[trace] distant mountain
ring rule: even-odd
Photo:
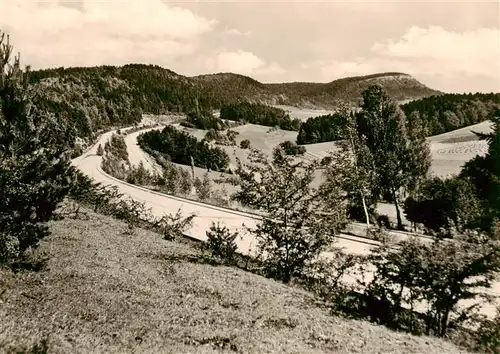
[[[31,77],[32,85],[39,88],[39,98],[37,104],[50,111],[62,119],[71,119],[74,123],[76,135],[83,138],[92,136],[95,132],[115,126],[128,125],[140,121],[142,113],[161,114],[168,112],[190,112],[197,109],[207,110],[218,109],[225,105],[246,102],[314,108],[333,108],[341,102],[355,104],[359,100],[362,90],[371,84],[379,83],[397,100],[414,99],[442,93],[427,87],[408,75],[400,73],[385,73],[340,79],[327,83],[298,83],[264,84],[246,76],[229,73],[224,73],[187,77],[156,65],[130,64],[121,67],[109,66],[60,68],[34,71]]]
[[[318,83],[298,82],[274,84],[267,84],[261,83],[249,77],[228,73],[215,74],[196,76],[192,78],[197,81],[209,92],[222,100],[247,100],[265,103],[310,108],[333,108],[341,102],[357,103],[363,90],[368,86],[374,84],[381,84],[393,98],[399,101],[410,100],[442,94],[442,92],[428,88],[410,75],[402,73],[382,73],[364,76],[349,77],[340,79],[327,83]]]

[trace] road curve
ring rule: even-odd
[[[121,181],[103,172],[101,168],[102,157],[96,154],[98,145],[106,142],[114,132],[103,133],[95,145],[82,155],[76,158],[72,162],[78,169],[96,181],[106,185],[116,186],[121,193],[145,204],[150,209],[153,216],[160,217],[165,214],[174,213],[180,208],[184,215],[195,214],[192,227],[184,233],[188,236],[202,241],[206,240],[206,232],[213,222],[219,222],[234,231],[239,231],[241,236],[236,241],[239,251],[244,254],[254,253],[254,238],[244,230],[243,225],[251,228],[255,227],[260,218],[255,215],[210,205],[177,197],[167,195]],[[346,252],[356,254],[368,254],[370,250],[378,242],[364,238],[342,234],[338,239],[337,245],[344,248]],[[140,149],[136,144],[135,138],[140,132],[127,135],[128,149],[135,155]],[[488,293],[495,294],[500,294],[500,281]],[[394,233],[398,240],[408,237],[409,233]],[[489,306],[485,313],[492,314],[492,307]],[[362,224],[354,224],[353,228],[362,228]],[[151,162],[148,158],[143,160]]]

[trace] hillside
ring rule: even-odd
[[[331,108],[341,102],[356,103],[362,90],[370,84],[379,83],[397,100],[421,97],[439,93],[426,87],[407,74],[387,73],[336,80],[329,83],[300,83],[264,84],[245,76],[233,74],[217,74],[188,77],[180,75],[170,70],[154,65],[130,64],[120,67],[110,66],[63,68],[40,70],[32,73],[31,80],[34,87],[39,89],[38,105],[52,112],[57,116],[74,122],[77,136],[86,138],[101,130],[136,123],[141,120],[141,113],[162,114],[169,112],[190,112],[198,108],[207,110],[218,109],[225,105],[246,101],[302,107]]]
[[[127,234],[127,225],[114,219],[84,210],[88,217],[51,222],[52,236],[44,240],[39,251],[50,257],[47,266],[38,272],[14,273],[0,269],[0,284],[5,291],[0,296],[0,353],[82,353],[95,352],[118,353],[219,353],[226,352],[249,353],[431,353],[442,354],[461,353],[453,344],[434,338],[411,336],[365,322],[336,317],[314,303],[312,296],[308,293],[234,268],[210,265],[204,262],[192,244],[164,241],[160,235],[137,228],[132,235]]]
[[[408,119],[412,119],[418,117],[425,123],[428,136],[437,135],[457,129],[473,125],[490,119],[500,107],[500,93],[478,93],[470,94],[444,94],[435,96],[427,97],[407,103],[401,106]]]
[[[371,75],[342,78],[328,83],[314,83],[300,82],[273,84],[264,84],[245,76],[228,73],[215,74],[193,77],[202,83],[213,96],[222,97],[230,94],[239,99],[245,99],[279,105],[285,105],[297,107],[331,109],[341,102],[356,103],[361,96],[361,92],[368,86],[374,84],[381,84],[393,98],[399,101],[410,99],[415,99],[432,95],[442,94],[441,92],[430,89],[409,75],[401,73],[380,73]],[[231,90],[226,89],[231,86]]]

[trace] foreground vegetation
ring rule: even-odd
[[[49,258],[44,268],[37,273],[29,272],[14,273],[0,269],[0,284],[2,291],[0,298],[0,352],[39,352],[58,353],[73,352],[93,352],[122,353],[126,352],[207,353],[235,352],[244,353],[351,353],[355,351],[374,353],[418,353],[453,354],[461,352],[454,346],[442,340],[399,333],[361,321],[331,316],[328,310],[317,305],[312,294],[238,269],[214,263],[203,257],[195,244],[166,241],[159,235],[139,228],[130,236],[126,223],[82,209],[79,217],[50,223],[52,235],[37,251],[40,256]]]

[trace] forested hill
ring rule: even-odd
[[[417,98],[439,93],[426,87],[408,75],[397,73],[386,73],[367,76],[346,78],[326,83],[300,83],[264,84],[245,76],[233,74],[216,74],[187,77],[156,65],[129,64],[121,67],[109,66],[62,68],[32,71],[31,82],[41,88],[38,103],[59,116],[72,121],[80,137],[87,137],[100,130],[113,126],[128,125],[140,121],[142,113],[162,114],[168,112],[190,112],[197,107],[201,109],[218,109],[223,106],[244,101],[295,106],[320,107],[334,107],[340,102],[355,103],[359,98],[362,90],[370,84],[378,83],[385,87],[393,98],[400,100]]]
[[[360,98],[363,90],[371,84],[380,84],[386,89],[391,97],[397,100],[415,99],[442,93],[438,91],[430,89],[409,75],[401,73],[380,73],[371,75],[342,78],[328,83],[315,83],[299,82],[272,84],[264,84],[245,76],[228,73],[219,73],[194,77],[206,90],[213,97],[218,97],[222,100],[230,100],[236,98],[243,100],[258,101],[263,103],[285,105],[299,107],[332,109],[342,102],[356,104]]]
[[[418,114],[422,120],[426,123],[427,133],[429,136],[443,133],[478,123],[490,119],[496,110],[500,109],[500,93],[478,93],[472,94],[446,94],[424,98],[407,103],[401,106],[408,119],[412,119],[412,115]]]
[[[430,136],[444,133],[488,120],[493,117],[496,111],[500,109],[500,93],[491,93],[487,94],[479,93],[474,94],[444,94],[432,96],[412,101],[400,106],[409,120],[420,118],[424,124],[426,129],[426,135]],[[343,121],[341,116],[333,114],[334,115],[326,115],[310,118],[301,124],[297,139],[297,144],[309,144],[339,140],[341,136]]]

